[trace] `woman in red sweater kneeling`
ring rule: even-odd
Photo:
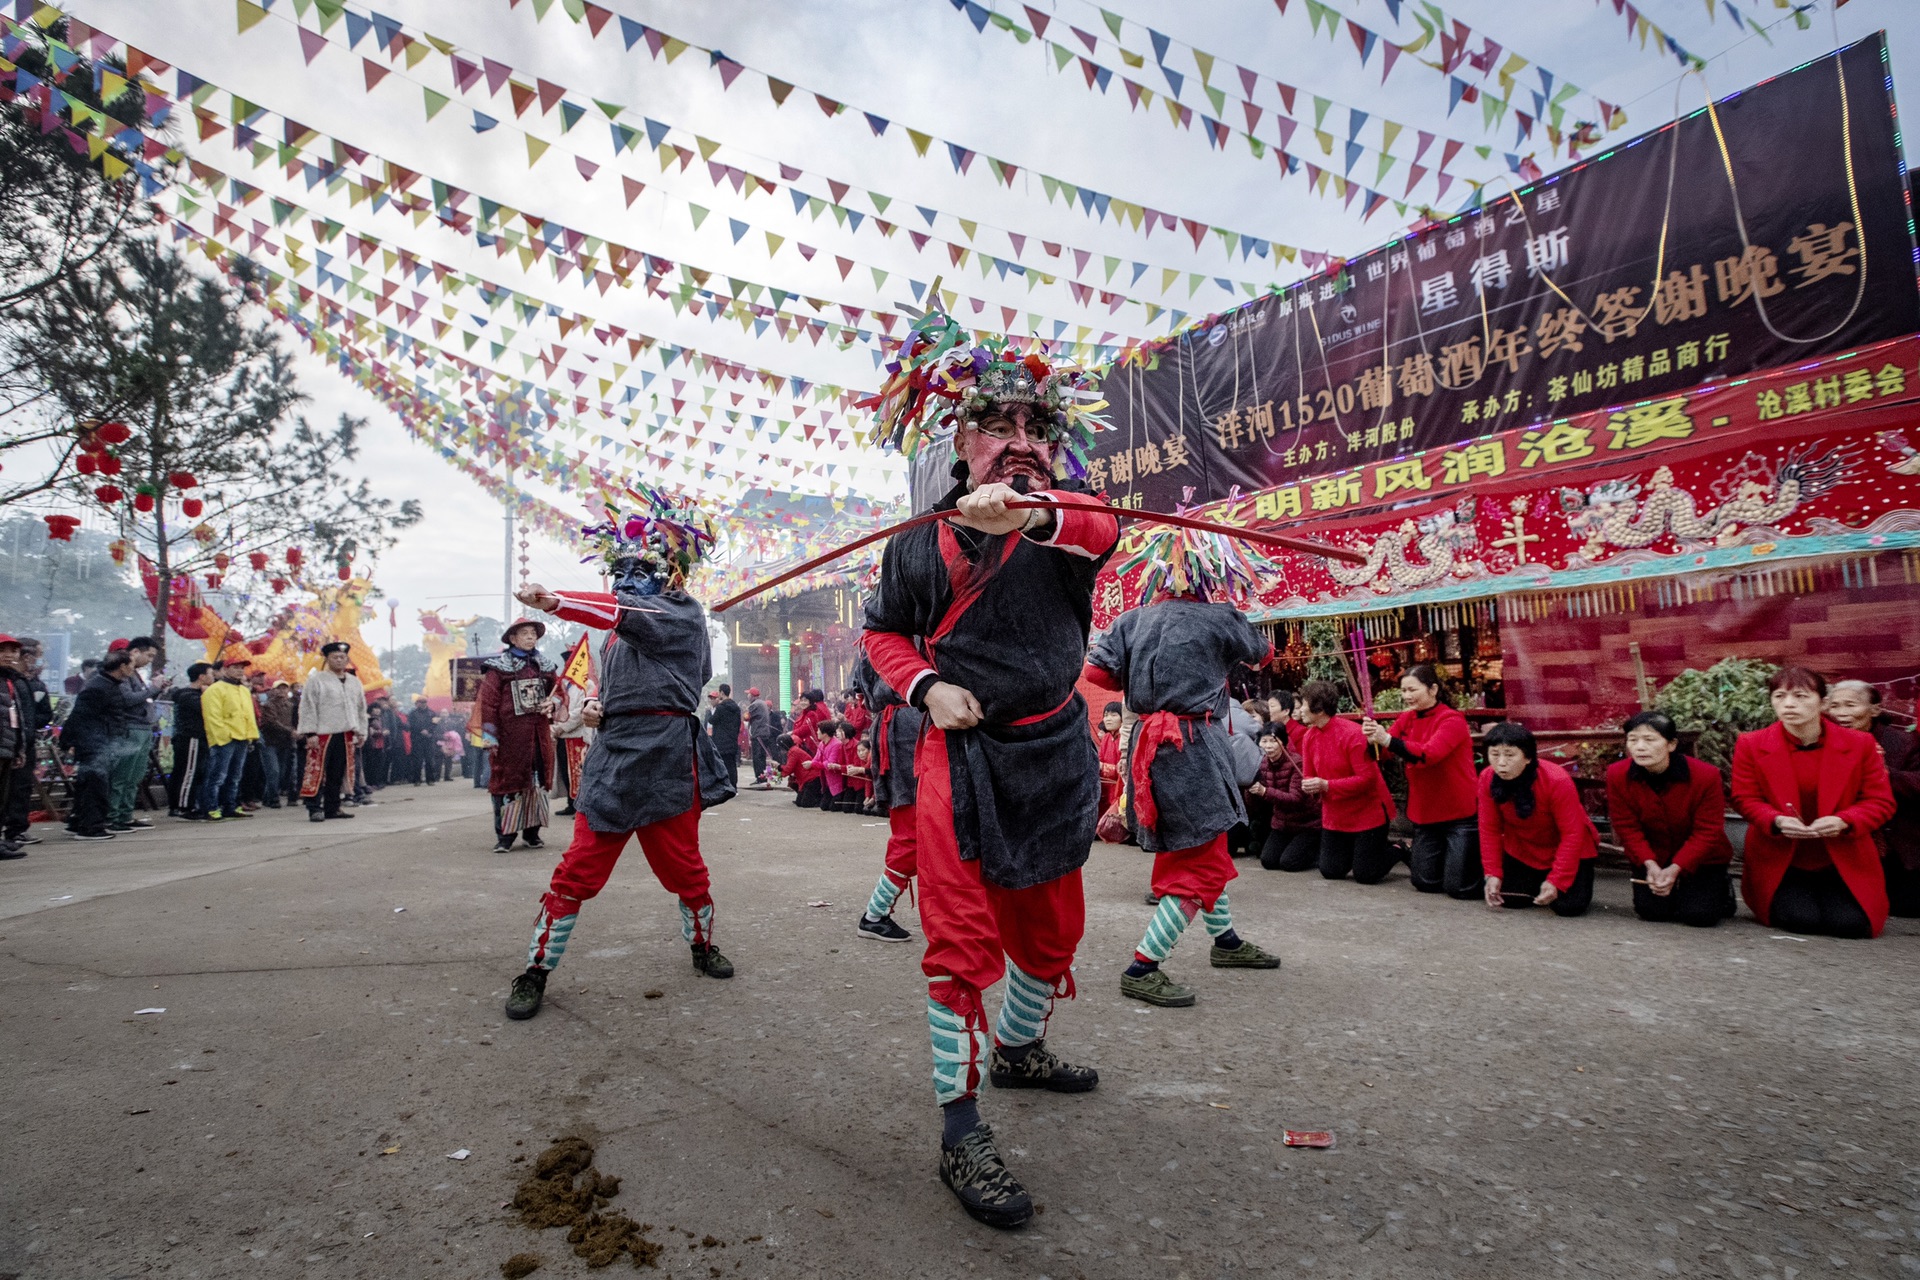
[[[1733,757],[1733,804],[1751,823],[1744,850],[1743,896],[1761,923],[1796,933],[1852,938],[1879,936],[1889,908],[1884,878],[1872,832],[1892,818],[1895,806],[1881,750],[1872,736],[1823,718],[1824,678],[1801,667],[1783,667],[1768,682],[1776,724],[1739,736]]]
[[[1479,777],[1478,821],[1486,903],[1493,909],[1548,905],[1558,916],[1584,915],[1591,903],[1598,838],[1566,770],[1555,763],[1538,761],[1535,737],[1523,724],[1502,721],[1487,729],[1484,739],[1489,766]]]
[[[1338,717],[1339,690],[1330,682],[1312,681],[1300,691],[1307,727],[1302,746],[1302,792],[1321,803],[1320,875],[1328,879],[1344,879],[1350,872],[1356,883],[1372,885],[1384,881],[1399,858],[1388,840],[1388,828],[1394,813],[1394,805],[1378,765],[1358,724]]]
[[[1473,766],[1471,732],[1465,717],[1445,701],[1445,688],[1433,665],[1421,663],[1411,667],[1399,682],[1406,708],[1389,729],[1369,718],[1362,723],[1366,738],[1376,749],[1393,752],[1404,760],[1408,788],[1407,815],[1414,828],[1409,868],[1414,889],[1468,900],[1479,896],[1476,774]]]
[[[1609,817],[1615,835],[1645,880],[1633,886],[1634,911],[1642,920],[1710,927],[1735,913],[1727,868],[1732,855],[1724,824],[1724,797],[1719,770],[1678,750],[1679,730],[1672,719],[1660,711],[1642,711],[1624,722],[1628,758],[1610,765],[1606,777]]]

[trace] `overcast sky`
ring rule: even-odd
[[[1040,174],[1272,242],[1352,256],[1393,236],[1406,226],[1391,204],[1363,222],[1360,205],[1317,194],[1237,139],[1210,150],[1199,128],[1175,129],[1159,103],[1135,109],[1117,79],[1104,95],[1089,91],[1077,64],[1058,74],[1048,53],[989,26],[982,34],[946,0],[602,0],[613,12],[724,53],[747,68],[726,91],[703,54],[683,54],[671,67],[623,44],[616,21],[594,40],[555,5],[537,24],[531,0],[380,0],[378,12],[424,34],[563,87],[590,114],[570,131],[536,105],[516,119],[507,88],[456,93],[447,57],[433,53],[411,68],[375,53],[371,36],[350,53],[343,23],[307,66],[288,0],[243,36],[227,0],[72,0],[73,14],[271,112],[261,129],[277,142],[283,116],[479,195],[613,241],[750,281],[865,309],[893,308],[934,275],[987,304],[982,327],[998,327],[1001,306],[1028,317],[1127,336],[1167,332],[1168,315],[1149,322],[1139,300],[1199,314],[1233,304],[1211,279],[1284,284],[1306,269],[1160,230],[1148,238],[1047,199]],[[1387,121],[1408,126],[1390,148],[1403,159],[1380,185],[1399,197],[1418,129],[1438,134],[1427,168],[1448,138],[1495,147],[1491,162],[1465,151],[1448,169],[1461,177],[1497,179],[1509,151],[1558,167],[1543,133],[1516,145],[1514,120],[1483,130],[1477,105],[1449,106],[1448,78],[1404,56],[1382,84],[1383,54],[1313,30],[1306,0],[1219,0],[1206,4],[1105,0],[1127,48],[1151,53],[1141,23],[1172,37],[1166,64],[1191,78],[1193,47],[1222,57],[1210,83],[1230,89],[1224,119],[1245,127],[1237,64],[1257,74],[1258,137],[1275,137],[1276,79],[1297,88],[1295,154],[1315,160],[1313,96],[1330,100],[1324,124],[1339,156],[1351,131],[1365,151],[1350,173],[1372,184]],[[1822,8],[1803,33],[1767,0],[1746,0],[1739,14],[1773,25],[1769,45],[1702,0],[1647,0],[1637,7],[1709,66],[1683,83],[1676,59],[1630,40],[1611,0],[1452,0],[1445,12],[1501,46],[1583,90],[1567,106],[1571,119],[1592,118],[1594,97],[1626,107],[1626,138],[1717,97],[1833,48],[1836,19]],[[450,616],[499,611],[504,549],[500,506],[407,433],[381,405],[316,360],[301,358],[310,415],[369,417],[360,467],[384,496],[420,498],[428,517],[383,558],[376,580],[402,607],[401,643],[418,636],[413,610],[445,603]],[[212,165],[354,228],[570,309],[774,373],[870,391],[877,383],[871,346],[842,351],[682,315],[634,290],[597,291],[481,249],[470,239],[244,164],[226,134],[188,148]],[[1021,253],[1061,273],[1061,285],[1039,288],[949,264],[945,248],[797,212],[787,190],[744,197],[713,185],[701,160],[663,174],[645,138],[644,119],[674,126],[669,142],[718,142],[712,161],[781,181],[781,163],[803,172],[789,185],[830,200],[829,180],[851,184],[847,207],[871,215],[878,192],[898,225],[1008,257],[1008,232],[1094,253],[1080,279],[1134,299],[1117,312],[1067,292],[1073,262]],[[1887,28],[1898,96],[1920,103],[1920,2],[1853,0],[1836,14],[1841,43]],[[898,490],[897,474],[859,446],[766,445],[738,432],[722,460],[790,485],[783,458],[855,464],[854,487],[882,496]],[[1034,0],[1054,39],[1082,49],[1073,27],[1097,39],[1094,58],[1123,70],[1102,12],[1087,0]],[[1341,0],[1333,10],[1401,43],[1418,36],[1409,1]],[[530,574],[550,584],[584,583],[576,552],[534,536]],[[1019,167],[1011,186],[997,184],[980,161],[956,175],[943,140]],[[611,131],[592,99],[625,108],[618,119],[642,131],[638,150],[615,156]],[[1429,176],[1412,198],[1458,209],[1469,189],[1457,182],[1442,199]],[[1130,76],[1160,94],[1168,82],[1151,58]],[[632,432],[593,413],[591,431],[625,443]],[[431,123],[423,121],[425,88],[453,98]],[[797,86],[777,109],[760,72]],[[815,91],[853,107],[829,120],[811,98]],[[362,55],[391,70],[370,93]],[[1519,75],[1521,104],[1540,82],[1532,64]],[[916,157],[907,128],[942,139]],[[647,184],[628,206],[622,173]],[[1100,263],[1109,254],[1124,263],[1108,285]],[[579,499],[540,490],[563,508],[583,509]],[[529,170],[528,137],[549,149]],[[1029,27],[1023,6],[991,5]],[[1213,113],[1191,83],[1182,100]],[[572,361],[599,349],[574,337]],[[475,110],[501,122],[476,134]],[[1189,299],[1187,271],[1208,279]],[[879,138],[863,110],[890,122]],[[642,356],[628,379],[660,365]],[[1163,268],[1183,273],[1163,294]],[[522,376],[512,355],[494,367]],[[711,211],[696,230],[689,206]],[[836,256],[858,264],[842,280]]]

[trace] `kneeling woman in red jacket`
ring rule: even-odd
[[[1486,902],[1490,908],[1548,906],[1559,916],[1584,915],[1591,903],[1598,838],[1566,770],[1555,763],[1538,761],[1535,737],[1523,724],[1502,721],[1490,727],[1483,738],[1489,765],[1479,778],[1478,821]]]
[[[1783,667],[1768,682],[1776,724],[1739,736],[1733,757],[1733,804],[1751,823],[1744,850],[1743,897],[1762,924],[1795,932],[1857,939],[1880,935],[1889,907],[1884,878],[1872,832],[1892,818],[1895,806],[1881,750],[1872,736],[1823,718],[1824,678],[1801,667]]]
[[[1606,777],[1609,818],[1615,835],[1645,880],[1633,886],[1634,912],[1643,920],[1711,927],[1735,913],[1727,870],[1732,854],[1724,824],[1724,795],[1718,769],[1677,750],[1680,732],[1672,719],[1660,711],[1641,711],[1624,722],[1628,758],[1610,765]]]

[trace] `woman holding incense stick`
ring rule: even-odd
[[[1387,837],[1395,809],[1383,775],[1359,725],[1338,716],[1339,689],[1328,681],[1311,681],[1298,693],[1306,729],[1301,748],[1304,795],[1317,798],[1321,806],[1320,872],[1326,879],[1342,879],[1351,874],[1357,884],[1378,884],[1386,879],[1399,857]]]
[[[1738,738],[1733,761],[1732,800],[1751,825],[1745,842],[1742,895],[1762,924],[1796,933],[1860,939],[1880,935],[1889,911],[1885,877],[1871,833],[1894,816],[1895,805],[1882,752],[1871,735],[1841,725],[1821,714],[1827,690],[1824,678],[1805,668],[1789,666],[1779,669],[1767,684],[1777,723]]]
[[[1642,920],[1712,927],[1735,912],[1728,872],[1732,851],[1724,825],[1725,798],[1718,769],[1679,750],[1679,729],[1665,712],[1649,710],[1630,716],[1623,725],[1628,757],[1609,766],[1606,781],[1609,817],[1613,832],[1639,873],[1633,884],[1634,911]]]
[[[1494,910],[1544,905],[1563,918],[1584,914],[1591,904],[1598,837],[1566,770],[1554,762],[1538,760],[1536,738],[1523,724],[1502,721],[1489,728],[1483,738],[1489,766],[1479,777],[1478,822],[1486,904]]]
[[[1409,868],[1414,889],[1428,893],[1444,892],[1456,900],[1479,897],[1481,879],[1477,825],[1477,781],[1472,758],[1471,732],[1465,717],[1446,701],[1443,683],[1432,664],[1418,663],[1399,680],[1406,709],[1388,728],[1369,718],[1361,725],[1369,743],[1381,751],[1390,751],[1404,762],[1408,786],[1407,816],[1414,829]]]

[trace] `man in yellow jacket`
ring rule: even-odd
[[[210,750],[204,788],[210,820],[251,817],[238,806],[238,795],[249,746],[260,738],[252,692],[246,682],[249,666],[249,658],[243,649],[224,656],[219,680],[202,693],[201,708]]]

